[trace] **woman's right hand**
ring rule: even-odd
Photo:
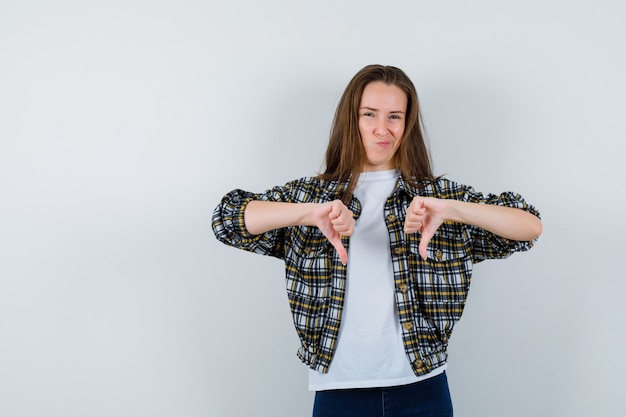
[[[326,237],[336,250],[343,265],[347,265],[347,252],[341,240],[341,236],[351,236],[354,230],[355,222],[352,211],[340,200],[335,200],[328,203],[323,203],[316,206],[313,211],[313,219],[315,224]]]

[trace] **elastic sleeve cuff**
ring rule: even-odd
[[[254,199],[254,194],[243,190],[236,189],[226,194],[222,199],[220,203],[215,209],[213,215],[212,223],[215,234],[218,240],[230,245],[236,245],[242,242],[253,238],[255,236],[249,233],[245,225],[244,213],[246,205]]]

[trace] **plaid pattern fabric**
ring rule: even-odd
[[[478,193],[471,188],[442,178],[413,187],[400,176],[395,190],[385,203],[384,214],[389,234],[396,294],[397,311],[402,328],[405,351],[416,375],[423,375],[444,364],[447,359],[447,344],[454,326],[462,315],[470,284],[473,264],[486,259],[504,258],[515,252],[528,250],[534,243],[507,240],[474,226],[449,222],[442,224],[429,244],[427,261],[420,258],[418,251],[420,233],[405,235],[403,227],[406,210],[415,195],[521,208],[539,217],[539,212],[519,195],[509,192],[498,195]],[[347,183],[309,178],[302,178],[257,194],[241,190],[233,190],[224,197],[213,213],[212,224],[216,237],[225,244],[249,251],[282,259],[285,263],[287,295],[294,322],[301,344],[297,354],[310,368],[326,373],[333,357],[338,336],[345,293],[346,269],[341,263],[333,247],[316,227],[296,226],[273,230],[260,235],[252,235],[247,232],[244,222],[244,209],[250,200],[260,200],[299,203],[324,203],[341,197]],[[357,220],[360,213],[360,203],[354,197],[349,205]],[[344,238],[344,245],[348,248],[350,238]]]

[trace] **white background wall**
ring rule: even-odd
[[[434,1],[146,1],[0,1],[0,417],[201,416],[309,416],[313,397],[307,390],[307,371],[294,355],[297,345],[283,287],[282,263],[219,245],[210,228],[210,214],[223,194],[235,187],[258,191],[320,170],[333,110],[346,83],[364,64],[379,63],[400,66],[411,76],[420,94],[437,172],[486,192],[518,191],[543,211],[544,234],[531,252],[477,265],[467,310],[451,342],[449,376],[457,416],[623,416],[626,367],[624,241],[625,138],[626,8],[621,0]]]

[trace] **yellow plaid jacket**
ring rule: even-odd
[[[423,375],[444,364],[447,359],[447,345],[454,326],[462,314],[470,285],[473,263],[487,259],[504,258],[515,252],[529,250],[534,242],[510,241],[474,226],[452,222],[442,224],[428,246],[428,259],[422,259],[418,252],[420,233],[404,234],[403,227],[406,210],[415,195],[521,208],[539,217],[539,212],[519,195],[511,192],[484,195],[467,186],[442,178],[413,187],[400,176],[394,192],[387,199],[384,209],[384,217],[389,233],[397,312],[402,328],[405,351],[416,375]],[[260,235],[250,235],[245,228],[243,213],[247,203],[252,200],[260,200],[299,203],[322,203],[341,198],[346,183],[315,178],[302,178],[260,193],[234,190],[226,194],[213,213],[212,226],[217,239],[226,244],[249,251],[282,259],[285,263],[287,295],[296,330],[301,343],[297,353],[299,358],[312,369],[325,373],[330,366],[337,342],[346,286],[346,268],[341,263],[333,247],[315,226],[296,226],[273,230]],[[358,220],[360,212],[360,202],[354,197],[348,206]],[[344,245],[349,248],[349,238],[344,238]]]

